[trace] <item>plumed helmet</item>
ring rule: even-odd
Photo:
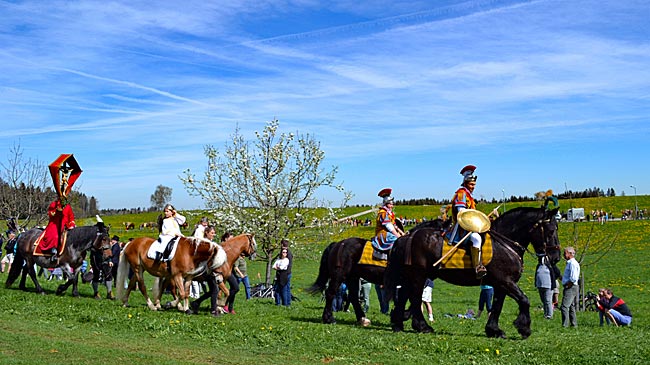
[[[390,203],[394,203],[394,198],[391,196],[392,190],[391,188],[383,188],[378,194],[378,196],[382,198],[382,204],[385,205]]]
[[[466,165],[460,172],[460,174],[463,175],[463,184],[471,181],[476,182],[477,178],[477,176],[473,174],[477,166],[471,165]]]

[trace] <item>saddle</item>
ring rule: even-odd
[[[35,256],[44,256],[48,257],[53,255],[49,250],[45,252],[41,250],[40,243],[44,236],[46,231],[44,230],[34,242],[34,249],[32,255]],[[62,233],[57,247],[58,255],[62,255],[66,245],[67,237],[68,230],[64,230],[64,232]]]
[[[147,253],[147,257],[154,260],[161,255],[162,257],[161,262],[167,262],[171,260],[174,256],[177,246],[179,239],[178,237],[172,237],[165,245],[159,238],[151,244]]]
[[[360,264],[377,266],[382,267],[387,267],[388,261],[387,262],[388,257],[386,252],[379,251],[379,253],[385,255],[385,259],[377,259],[375,254],[376,250],[372,245],[371,241],[366,241],[363,250],[361,257],[358,263]]]
[[[454,253],[441,262],[440,269],[473,269],[469,247],[465,248],[466,245],[461,244]],[[492,241],[490,233],[486,233],[484,236],[484,242],[482,248],[481,261],[484,266],[490,263],[493,255],[492,245]],[[441,258],[455,246],[448,244],[449,237],[445,235],[444,242],[441,249]]]

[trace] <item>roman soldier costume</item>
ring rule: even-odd
[[[458,223],[458,213],[465,209],[476,209],[476,202],[472,195],[477,176],[473,174],[477,166],[467,165],[459,172],[463,177],[463,181],[460,188],[456,191],[452,200],[452,221],[454,225],[450,240],[450,244],[456,243],[468,234]],[[473,243],[470,250],[471,254],[472,264],[475,268],[477,274],[477,278],[481,278],[486,275],[487,271],[481,262],[481,250],[482,238],[478,233],[473,232],[468,236]],[[473,183],[471,187],[469,183]]]
[[[376,220],[376,224],[375,235],[371,241],[374,248],[380,251],[387,251],[391,249],[394,243],[403,233],[397,228],[395,215],[392,209],[392,204],[394,204],[394,199],[391,195],[392,189],[388,188],[384,188],[377,195],[382,198],[382,207],[379,209]],[[391,207],[387,206],[391,203]]]

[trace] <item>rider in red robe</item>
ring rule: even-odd
[[[48,208],[48,212],[49,222],[45,230],[44,236],[41,242],[41,250],[44,251],[51,250],[53,259],[56,259],[58,254],[58,246],[61,234],[67,229],[75,228],[74,214],[70,205],[71,204],[62,204],[61,200],[57,199],[50,204]]]

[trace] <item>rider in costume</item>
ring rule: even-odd
[[[71,187],[69,180],[70,175],[74,169],[65,161],[59,169],[60,177],[60,185],[58,191],[58,198],[51,203],[48,208],[48,214],[49,222],[45,230],[45,233],[40,245],[43,252],[50,251],[52,255],[52,261],[58,260],[58,246],[65,230],[69,230],[76,227],[74,214],[68,201],[67,196]]]
[[[477,176],[473,174],[477,166],[467,165],[459,172],[463,177],[463,181],[460,188],[455,193],[451,203],[452,213],[452,223],[454,224],[450,242],[450,244],[455,244],[468,234],[459,224],[457,218],[459,212],[465,209],[476,209],[476,203],[472,195],[476,185]],[[478,232],[471,232],[469,238],[472,244],[471,251],[472,266],[475,267],[477,278],[481,278],[485,276],[487,272],[485,267],[481,264],[481,252],[482,238]]]
[[[380,191],[378,195],[382,198],[382,206],[379,210],[377,215],[376,222],[375,237],[371,239],[374,249],[381,251],[387,251],[391,249],[395,241],[400,237],[404,235],[404,233],[396,224],[396,219],[393,211],[394,203],[394,198],[390,195],[393,189],[387,188]]]

